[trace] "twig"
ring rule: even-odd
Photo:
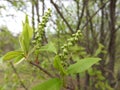
[[[14,66],[12,62],[10,62],[11,65],[14,72],[18,78],[22,86],[25,90],[27,90],[29,89],[25,86],[20,77]]]
[[[86,6],[86,0],[85,1],[83,0],[83,7],[82,7],[82,13],[81,13],[81,16],[78,16],[78,23],[77,23],[77,27],[76,30],[78,30],[80,28],[81,22],[83,17],[83,18],[84,12],[85,11],[85,6]],[[80,7],[78,6],[78,7]],[[79,8],[78,8],[79,9]],[[79,15],[79,14],[78,14]]]
[[[120,24],[116,29],[117,32],[120,28]]]
[[[30,61],[29,63],[38,68],[50,77],[53,78],[53,75],[43,68],[37,64]]]
[[[83,30],[88,24],[91,20],[99,11],[105,7],[108,2],[110,2],[110,0],[109,0],[101,6],[89,19],[81,29]]]
[[[69,29],[70,29],[71,33],[74,33],[73,29],[71,27],[67,21],[64,17],[63,15],[58,8],[57,4],[54,3],[53,0],[50,0],[53,5],[57,11],[60,16],[63,20]]]

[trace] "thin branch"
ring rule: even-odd
[[[34,32],[35,30],[35,19],[34,16],[35,18],[34,8],[34,4],[35,3],[31,2],[32,6],[32,25]]]
[[[40,0],[41,3],[42,1],[42,16],[44,16],[45,6],[45,0]]]
[[[120,24],[116,29],[117,32],[120,28]]]
[[[65,23],[71,32],[72,33],[74,33],[73,29],[71,27],[61,12],[58,8],[58,5],[53,2],[53,0],[50,0],[53,5],[58,13]]]
[[[35,2],[35,4],[37,16],[38,25],[40,22],[40,20],[39,15],[40,17],[39,12],[39,1],[37,0]]]
[[[96,38],[97,40],[96,36],[97,37],[94,30],[93,25],[92,19],[89,20],[91,35],[92,33],[93,45],[93,47],[95,48],[97,46],[94,46],[94,45],[98,45],[97,44],[96,40],[97,42]],[[89,0],[87,0],[86,3],[86,13],[89,18],[91,18],[91,15],[90,14],[88,4],[89,6]]]
[[[43,68],[37,64],[32,62],[30,62],[30,64],[38,68],[50,77],[53,78],[53,75]]]
[[[79,20],[79,13],[80,15],[79,11],[80,9],[79,4],[79,0],[76,0],[77,8],[77,15]]]
[[[89,19],[81,29],[83,30],[88,24],[91,20],[99,11],[105,7],[108,2],[110,2],[110,0],[109,0],[101,6]]]
[[[29,89],[25,86],[20,77],[14,66],[12,62],[10,62],[11,65],[14,72],[18,78],[20,82],[20,83],[25,90],[27,90]]]
[[[76,30],[78,30],[80,27],[81,23],[84,13],[85,9],[86,1],[83,0],[83,4],[81,16],[78,16],[78,21]],[[78,6],[78,5],[77,4],[77,6]],[[78,8],[79,10],[79,7]],[[78,15],[79,15],[79,14],[78,13]]]

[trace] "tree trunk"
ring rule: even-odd
[[[111,70],[112,74],[110,72],[108,75],[108,80],[111,86],[112,86],[114,79],[113,75],[114,71],[115,57],[116,47],[115,49],[116,44],[115,39],[116,41],[116,34],[115,30],[116,32],[115,27],[115,21],[116,23],[115,15],[116,1],[118,0],[111,0],[110,3],[110,27],[109,25],[110,29],[110,37],[109,35],[110,39],[108,49],[109,60],[108,65],[108,69]]]

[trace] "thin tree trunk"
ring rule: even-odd
[[[104,9],[102,9],[101,12],[102,16],[101,14],[101,21],[100,34],[100,42],[102,45],[106,45],[104,43],[105,39],[104,28]],[[104,54],[102,52],[99,56],[102,60],[101,59],[101,64],[104,68],[105,59],[104,61]],[[101,0],[101,5],[103,5],[103,1],[105,0]]]
[[[32,5],[32,25],[34,31],[35,29],[35,25],[34,12],[34,3],[32,2],[31,1]]]
[[[110,3],[110,27],[109,25],[110,29],[110,37],[109,35],[110,39],[108,49],[109,54],[108,52],[109,56],[108,69],[112,71],[112,73],[114,73],[114,70],[115,58],[116,46],[115,48],[116,44],[116,41],[115,43],[116,38],[116,34],[115,30],[116,32],[115,27],[115,21],[116,23],[115,15],[116,1],[118,0],[111,0]],[[113,78],[112,74],[108,74],[108,79],[111,86],[112,86],[114,80],[114,76]]]
[[[40,23],[40,19],[39,16],[40,18],[39,11],[39,1],[37,0],[35,2],[36,11],[37,15],[37,19],[38,25]]]
[[[44,15],[45,5],[45,4],[44,0],[42,0],[42,17]]]

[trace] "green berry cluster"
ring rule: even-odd
[[[48,23],[49,18],[51,15],[51,10],[49,8],[48,10],[42,18],[42,20],[40,24],[39,22],[38,29],[35,30],[34,34],[34,38],[33,43],[34,45],[38,45],[38,49],[41,45],[43,36],[44,36],[44,30],[46,26],[47,21]]]
[[[62,51],[62,54],[61,52],[60,57],[63,57],[68,54],[68,51],[69,47],[73,46],[75,43],[76,42],[77,42],[82,35],[81,31],[79,30],[74,34],[72,34],[72,37],[68,39],[67,38],[67,43],[65,44],[61,47]]]

